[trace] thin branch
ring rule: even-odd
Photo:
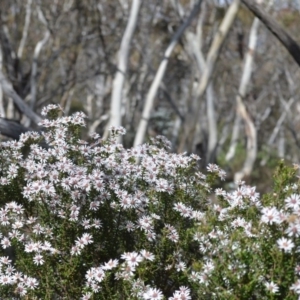
[[[253,1],[251,0],[241,0],[241,1],[255,16],[261,20],[261,21],[271,32],[282,44],[288,51],[294,59],[299,66],[300,66],[300,47],[298,43],[288,34],[278,22],[274,19],[262,8]]]

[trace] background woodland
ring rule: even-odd
[[[133,0],[1,0],[0,7],[0,127],[2,139],[13,138],[17,139],[20,133],[29,130],[39,130],[38,122],[42,120],[41,111],[46,104],[56,103],[62,106],[66,115],[83,110],[87,116],[87,124],[84,139],[96,132],[106,139],[109,126],[124,126],[127,131],[123,141],[125,148],[140,144],[157,135],[164,135],[171,141],[174,152],[196,153],[202,158],[201,163],[204,167],[209,163],[217,163],[229,173],[228,182],[243,178],[257,186],[259,191],[267,191],[273,169],[279,158],[299,164],[300,130],[300,68],[287,50],[259,19],[240,1],[153,0],[149,1]],[[249,1],[260,7],[300,44],[300,10],[299,1],[267,1]]]

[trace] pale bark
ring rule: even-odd
[[[141,4],[141,0],[133,0],[130,13],[128,18],[128,22],[125,31],[124,35],[123,35],[119,52],[118,65],[118,69],[115,75],[113,82],[111,105],[110,120],[109,125],[118,127],[122,125],[121,121],[122,117],[121,111],[122,107],[122,100],[123,88],[127,69],[129,53],[131,43],[132,39],[137,23],[138,16],[139,10]]]
[[[231,137],[229,148],[226,154],[225,159],[227,162],[231,160],[235,155],[235,153],[238,141],[239,136],[239,132],[241,125],[241,118],[240,114],[236,114],[235,116],[234,123],[232,128],[232,132]]]
[[[62,99],[61,98],[61,102],[60,106],[63,108],[65,116],[66,115],[68,115],[70,110],[72,99],[72,97],[74,93],[74,88],[69,89],[71,90],[66,91]]]
[[[90,135],[96,132],[97,127],[104,121],[105,121],[110,117],[107,115],[102,115],[102,116],[93,122],[89,127],[89,135]]]
[[[193,143],[195,131],[198,121],[199,112],[200,108],[200,102],[203,95],[211,79],[212,74],[215,68],[216,62],[219,56],[220,51],[224,41],[232,25],[238,11],[240,0],[233,0],[233,1],[227,11],[224,18],[221,23],[218,31],[213,41],[207,56],[205,69],[201,78],[200,83],[196,92],[196,106],[194,112],[191,111],[191,115],[185,125],[184,132],[181,139],[178,152],[182,152],[188,147],[190,152],[192,147]]]
[[[13,119],[14,117],[14,103],[12,98],[10,97],[8,97],[7,101],[6,116],[9,119]]]
[[[178,29],[175,34],[165,52],[164,57],[157,71],[154,79],[152,83],[149,91],[147,95],[145,105],[143,111],[141,120],[140,120],[134,142],[134,147],[143,143],[148,123],[151,112],[156,95],[161,82],[163,77],[165,73],[169,58],[180,37],[181,37],[185,30],[190,24],[193,19],[198,13],[200,9],[202,0],[198,0],[187,19],[185,21]]]
[[[3,94],[2,85],[0,85],[0,117],[5,118],[6,114],[5,115],[4,103]],[[1,46],[0,47],[0,71],[2,71],[3,62],[3,58]]]
[[[278,153],[278,157],[283,158],[285,157],[285,136],[283,128],[282,127],[279,133],[278,147],[277,148]]]
[[[86,104],[85,106],[87,114],[88,119],[91,120],[93,119],[93,100],[94,96],[92,94],[88,94],[86,98]]]
[[[253,58],[255,51],[257,39],[258,28],[260,22],[258,18],[255,18],[253,22],[251,27],[248,46],[248,50],[245,58],[245,62],[241,81],[238,94],[236,98],[237,104],[237,112],[241,117],[245,124],[245,128],[247,140],[247,150],[246,159],[243,168],[238,172],[234,176],[236,182],[242,179],[242,178],[251,174],[253,167],[257,154],[257,134],[255,126],[252,119],[249,114],[243,102],[244,97],[246,96],[247,88],[249,84],[251,75],[252,74]]]
[[[217,130],[217,123],[215,111],[214,106],[214,93],[213,84],[209,81],[206,91],[206,107],[208,131],[208,143],[206,153],[206,163],[210,163],[210,162],[214,161],[217,144],[218,135]],[[202,52],[202,38],[203,26],[204,18],[206,14],[206,7],[207,6],[203,5],[200,17],[198,22],[197,29],[197,34],[189,33],[187,37],[191,50],[194,55],[198,67],[199,75],[199,79],[201,76],[204,72],[206,67],[206,62],[204,56]],[[198,132],[202,129],[198,128]]]
[[[43,47],[44,47],[48,40],[50,36],[50,32],[47,30],[44,35],[43,39],[38,42],[34,50],[32,65],[31,74],[31,90],[30,105],[31,109],[34,109],[36,103],[37,87],[37,70],[38,58]]]
[[[23,29],[22,36],[19,47],[17,53],[18,60],[19,59],[23,58],[22,57],[23,52],[27,38],[28,34],[29,27],[31,15],[31,12],[32,0],[28,0],[27,2],[26,9],[25,21]]]
[[[33,111],[36,103],[37,85],[37,65],[39,56],[42,49],[50,38],[50,32],[48,28],[48,23],[44,15],[44,14],[39,6],[37,6],[38,17],[41,23],[46,27],[46,31],[42,40],[39,41],[36,45],[34,50],[32,63],[31,76],[31,89],[30,106]]]

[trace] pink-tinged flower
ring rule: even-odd
[[[217,172],[221,169],[215,164],[208,164],[208,166],[206,168],[208,172]]]
[[[140,253],[145,259],[152,261],[155,259],[155,256],[150,252],[146,250],[141,250]]]
[[[279,290],[279,288],[277,284],[276,284],[272,281],[270,282],[266,282],[265,285],[268,291],[270,291],[270,293],[277,293]]]
[[[6,265],[12,264],[11,263],[11,259],[10,261],[9,257],[5,256],[1,256],[3,257],[0,257],[0,262]]]
[[[110,270],[116,267],[117,267],[118,263],[118,260],[116,259],[113,260],[111,259],[106,263],[105,264],[102,268],[104,270]]]
[[[177,271],[180,272],[180,271],[184,271],[186,268],[186,264],[183,262],[178,262],[180,263],[176,264],[176,266],[175,266]]]
[[[172,242],[177,243],[179,239],[179,235],[177,231],[174,226],[172,226],[168,224],[166,224],[165,227],[166,227],[168,231],[167,238],[171,240]]]
[[[82,251],[82,247],[77,245],[75,246],[73,246],[71,250],[71,255],[80,255]]]
[[[143,299],[155,300],[159,300],[163,299],[163,295],[161,291],[159,289],[153,288],[149,288],[149,290],[145,293],[143,295]]]
[[[7,216],[3,214],[3,215],[0,216],[0,224],[4,226],[9,225],[10,224],[8,216]]]
[[[22,283],[19,283],[16,289],[15,288],[15,292],[21,296],[25,296],[27,293],[27,291],[25,287]]]
[[[35,244],[37,243],[31,242],[33,243],[26,244],[25,247],[25,252],[29,253],[32,252],[37,251],[38,249],[37,245]]]
[[[189,207],[188,207],[181,202],[174,204],[174,210],[178,211],[183,217],[191,217],[193,214],[193,210]]]
[[[179,291],[175,291],[175,294],[174,292],[173,297],[169,297],[169,300],[188,300],[192,299],[190,295],[190,289],[186,287],[182,286]]]
[[[34,278],[28,277],[27,280],[27,282],[25,283],[27,287],[29,287],[31,289],[36,289],[34,288],[38,285],[38,281]]]
[[[290,288],[291,291],[292,289],[295,293],[300,294],[300,279],[298,279]]]
[[[126,223],[126,228],[128,232],[131,232],[135,230],[135,226],[133,222],[129,221]]]
[[[286,253],[291,252],[291,251],[295,245],[294,244],[292,241],[283,237],[284,238],[282,238],[278,240],[277,241],[278,247],[286,252]]]
[[[44,260],[42,255],[38,254],[36,254],[33,259],[34,263],[37,265],[43,265],[45,261]]]
[[[96,268],[94,274],[94,279],[98,282],[102,282],[105,277],[105,274],[102,268]]]
[[[139,227],[144,230],[147,231],[148,231],[152,230],[153,222],[152,218],[148,216],[145,216],[141,217],[138,221]]]
[[[205,263],[203,267],[203,272],[207,274],[211,273],[214,269],[215,268],[213,262],[211,261],[209,261]]]
[[[123,277],[126,280],[130,280],[130,278],[134,275],[135,269],[136,271],[135,267],[126,263],[122,265],[122,271],[123,271],[120,275],[121,277],[119,278]]]
[[[86,278],[88,283],[92,282],[92,281],[94,277],[94,268],[89,269],[86,273],[85,278]]]
[[[156,234],[154,232],[150,231],[149,230],[146,234],[147,240],[150,241],[155,241],[156,237]]]
[[[6,284],[9,285],[7,284],[12,284],[12,277],[8,275],[4,275],[0,276],[0,283],[4,285]]]
[[[10,240],[6,237],[4,237],[1,241],[2,248],[5,249],[11,245],[11,244]]]
[[[288,236],[292,236],[299,237],[300,235],[300,223],[296,222],[298,223],[289,223],[289,225],[288,227],[285,231],[285,232]]]
[[[286,207],[288,208],[295,209],[299,208],[300,204],[300,196],[296,194],[292,194],[292,195],[285,199]]]
[[[295,273],[298,275],[300,275],[300,265],[297,265],[295,268]]]
[[[88,292],[89,293],[85,293],[81,298],[81,300],[88,300],[92,297],[92,293]]]
[[[84,233],[82,237],[83,241],[84,241],[85,245],[93,243],[93,240],[91,235],[87,233]]]
[[[129,266],[133,266],[134,267],[138,266],[138,265],[143,259],[143,257],[136,252],[129,252],[121,255],[121,258],[125,260]]]
[[[262,214],[261,220],[263,223],[272,224],[274,223],[279,224],[282,222],[279,211],[274,207],[266,207],[262,209]]]
[[[93,225],[91,225],[95,228],[97,228],[97,229],[102,227],[101,221],[98,219],[94,219],[93,221]]]

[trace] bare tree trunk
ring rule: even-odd
[[[3,118],[0,118],[0,134],[11,138],[17,140],[18,140],[21,133],[24,133],[30,131],[30,129],[15,121]]]
[[[250,175],[257,155],[257,134],[255,126],[251,118],[246,109],[243,99],[245,96],[252,72],[253,58],[256,46],[257,38],[258,27],[260,22],[258,18],[255,18],[252,24],[250,32],[247,55],[246,53],[244,68],[240,85],[238,94],[236,98],[237,104],[237,112],[245,122],[245,127],[247,139],[247,155],[242,170],[235,174],[235,181],[241,180],[244,177]]]
[[[261,20],[261,21],[271,32],[283,45],[288,51],[294,59],[299,66],[300,66],[300,47],[298,43],[285,31],[279,23],[275,20],[262,8],[258,5],[252,0],[241,0],[244,5],[258,18]]]
[[[8,97],[6,113],[6,117],[9,119],[13,119],[14,117],[14,103],[12,98],[10,97]]]
[[[29,26],[30,22],[31,12],[32,0],[28,0],[27,2],[26,9],[25,21],[23,29],[21,41],[18,49],[17,54],[18,59],[21,59],[22,57],[23,52],[27,38],[28,34]]]
[[[214,158],[217,145],[217,138],[218,134],[217,129],[217,123],[214,106],[214,94],[213,83],[209,82],[206,91],[206,107],[208,127],[208,143],[206,153],[206,164],[214,161],[215,157]],[[196,35],[190,32],[187,37],[191,51],[194,55],[198,67],[199,73],[199,79],[201,76],[204,72],[206,67],[206,62],[204,56],[202,52],[202,40],[203,26],[204,18],[206,14],[206,7],[207,6],[203,5],[200,17],[198,22],[197,29],[197,33]]]
[[[122,38],[119,54],[118,69],[115,75],[112,92],[111,108],[109,126],[117,126],[117,127],[121,126],[121,121],[122,117],[121,113],[122,101],[122,95],[125,78],[127,69],[129,53],[131,41],[136,27],[139,10],[141,4],[141,0],[133,0],[130,13],[128,19],[127,28],[126,26],[125,32]],[[121,139],[121,136],[118,138]]]
[[[278,149],[278,157],[283,158],[285,157],[285,136],[283,128],[281,128],[279,135],[278,146],[277,151]]]
[[[191,153],[195,132],[195,130],[197,125],[201,98],[203,95],[208,85],[215,67],[216,62],[219,56],[220,50],[227,35],[232,25],[238,11],[240,0],[233,0],[224,18],[221,23],[218,31],[213,41],[207,56],[206,62],[206,66],[196,93],[196,99],[197,103],[193,113],[191,110],[191,115],[187,121],[184,128],[184,133],[182,136],[178,151],[178,152],[182,152],[188,147],[188,149]]]
[[[156,94],[165,73],[169,58],[180,37],[181,37],[185,30],[190,24],[193,19],[198,13],[200,10],[202,0],[198,0],[185,22],[179,27],[171,41],[171,42],[165,52],[163,60],[161,62],[146,98],[146,102],[143,111],[141,120],[140,120],[134,142],[134,146],[136,146],[143,143],[150,115],[153,105]]]
[[[36,46],[34,50],[32,65],[31,76],[31,90],[30,105],[31,109],[34,109],[36,101],[37,87],[37,68],[38,58],[42,49],[47,42],[50,36],[50,32],[47,30],[42,40],[39,41]]]
[[[31,109],[15,91],[13,88],[12,84],[5,78],[1,70],[0,71],[0,83],[2,86],[3,91],[7,96],[12,98],[13,102],[16,104],[20,111],[37,124],[38,123],[43,119],[40,117],[34,112]]]
[[[4,107],[3,90],[1,84],[0,87],[0,117],[4,118],[6,116]],[[1,46],[0,47],[0,71],[2,71],[3,62],[3,58]]]
[[[50,32],[48,28],[48,23],[44,15],[44,14],[39,5],[37,7],[38,17],[42,24],[46,27],[46,31],[42,40],[39,41],[36,45],[34,50],[33,57],[31,73],[31,92],[30,107],[33,111],[35,106],[36,101],[37,85],[37,66],[38,58],[42,49],[45,45],[50,37]]]
[[[225,159],[227,162],[231,160],[235,155],[236,147],[238,142],[240,126],[241,126],[241,115],[236,113],[233,126],[232,129],[232,131],[230,143],[228,151],[225,157]]]

